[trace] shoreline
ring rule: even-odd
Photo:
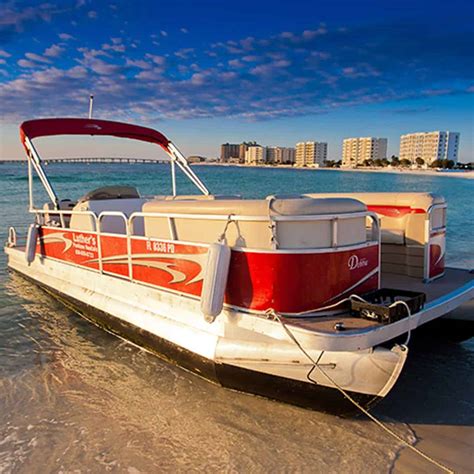
[[[253,169],[257,168],[262,169],[280,169],[291,170],[314,171],[331,171],[373,173],[386,173],[404,175],[417,175],[424,176],[447,177],[451,177],[469,179],[474,179],[474,171],[443,171],[416,169],[418,170],[407,169],[368,168],[366,169],[360,168],[322,168],[300,167],[296,167],[289,165],[280,165],[276,166],[268,165],[252,165],[220,163],[192,163],[191,166],[208,166],[231,167],[235,167]]]

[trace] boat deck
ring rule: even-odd
[[[429,283],[425,283],[416,278],[388,273],[382,275],[381,287],[412,291],[422,292],[426,294],[426,303],[425,308],[429,308],[430,304],[447,297],[451,294],[471,283],[474,287],[474,273],[464,269],[447,268],[444,276]],[[288,325],[320,333],[333,335],[338,334],[350,335],[349,334],[387,326],[386,324],[360,318],[353,317],[348,313],[340,313],[332,316],[298,319],[285,319]],[[341,321],[344,325],[345,331],[339,331],[335,329],[335,324]]]

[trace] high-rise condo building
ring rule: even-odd
[[[343,140],[343,147],[342,166],[347,167],[354,167],[364,163],[364,161],[369,160],[384,159],[387,155],[387,138],[365,137],[358,137],[356,138],[347,138]]]
[[[296,144],[295,162],[296,166],[324,166],[324,164],[327,159],[327,143],[323,142],[307,141],[309,142],[301,142]]]
[[[267,162],[267,148],[257,145],[248,146],[248,147],[245,153],[245,163],[249,165],[254,165],[263,164]]]
[[[288,147],[267,147],[267,162],[275,164],[293,164],[295,161],[295,149]]]
[[[435,131],[431,132],[425,132],[402,135],[400,139],[400,160],[405,159],[414,163],[418,157],[423,160],[425,164],[430,165],[436,160],[450,160],[457,162],[458,158],[459,142],[460,135],[458,132],[442,131]]]
[[[227,143],[221,145],[221,149],[220,162],[224,162],[223,163],[227,162],[231,159],[239,159],[240,153],[240,145],[238,144],[231,144]]]
[[[259,145],[254,141],[249,142],[244,142],[240,144],[233,144],[227,143],[221,145],[221,150],[220,161],[223,162],[230,162],[228,161],[243,163],[245,162],[245,154],[249,146],[254,146]]]

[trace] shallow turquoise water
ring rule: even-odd
[[[94,327],[24,280],[7,272],[5,255],[0,253],[0,472],[112,471],[116,472],[203,471],[389,472],[400,446],[364,419],[345,420],[222,389],[168,364]],[[448,202],[447,263],[467,267],[474,267],[472,238],[473,228],[472,210],[474,181],[456,178],[344,172],[197,166],[195,170],[215,194],[240,194],[246,197],[314,192],[399,191],[430,191],[444,195]],[[403,375],[394,390],[377,408],[377,414],[408,439],[414,440],[409,423],[474,425],[474,406],[473,402],[474,344],[470,342],[455,346],[438,342],[419,352],[413,351]],[[98,186],[115,183],[137,184],[142,194],[169,194],[169,171],[165,165],[110,165],[52,164],[47,170],[61,198],[75,198]],[[28,224],[26,166],[3,164],[0,168],[0,242],[5,240],[8,225],[24,230]],[[195,193],[194,187],[180,179],[178,185],[181,193]],[[435,387],[427,396],[426,387]]]

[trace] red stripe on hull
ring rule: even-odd
[[[408,206],[401,206],[379,205],[367,205],[368,210],[388,217],[403,217],[409,214],[425,214],[426,212],[425,210],[416,208],[412,208]]]

